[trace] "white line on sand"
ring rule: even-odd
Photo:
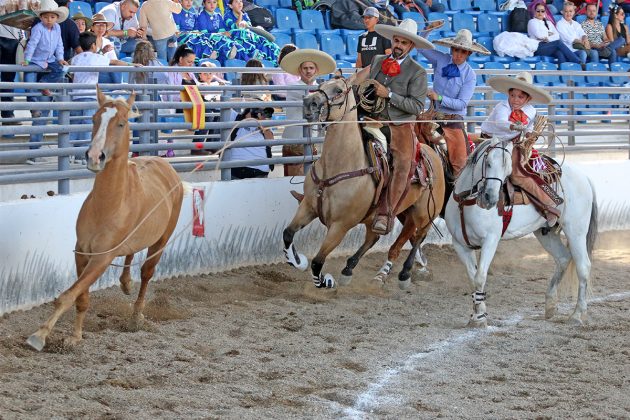
[[[386,370],[381,375],[379,379],[368,386],[367,390],[358,396],[353,407],[348,407],[343,410],[344,415],[350,418],[363,419],[384,401],[395,402],[397,398],[387,390],[388,386],[395,382],[404,372],[413,371],[419,362],[442,355],[452,349],[485,335],[512,328],[516,325],[526,316],[531,315],[528,313],[523,314],[515,314],[510,318],[501,322],[501,326],[493,326],[486,329],[469,330],[465,332],[434,344],[427,349],[411,355],[397,366]],[[630,292],[623,292],[590,299],[588,303],[600,303],[606,301],[622,300],[630,297]]]

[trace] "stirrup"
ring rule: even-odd
[[[374,139],[380,143],[385,153],[388,151],[386,138],[382,131],[376,127],[367,125],[363,126],[363,130],[372,136]]]
[[[384,235],[388,234],[391,230],[393,225],[393,217],[385,215],[377,215],[374,219],[371,228],[373,232],[380,235]],[[386,221],[383,226],[382,220],[384,217]]]

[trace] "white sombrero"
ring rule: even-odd
[[[431,42],[417,34],[418,31],[417,24],[413,19],[403,19],[398,27],[382,24],[378,24],[374,27],[377,33],[386,38],[392,40],[394,36],[399,36],[410,40],[415,44],[415,48],[420,49],[435,49],[435,46]]]
[[[534,86],[532,76],[529,72],[520,72],[514,77],[502,76],[498,76],[488,79],[487,84],[497,91],[502,93],[509,94],[509,90],[514,88],[525,92],[531,96],[531,102],[546,104],[550,103],[552,99],[551,95],[541,88]]]
[[[315,49],[298,49],[284,56],[280,64],[281,68],[286,72],[293,75],[299,75],[299,69],[301,64],[305,62],[312,62],[316,64],[318,69],[318,75],[330,74],[336,70],[336,62],[329,54]]]
[[[449,37],[434,41],[435,44],[449,47],[453,47],[477,53],[485,55],[489,55],[492,53],[482,45],[474,41],[473,42],[472,33],[467,29],[462,29],[457,32],[456,37]]]
[[[40,8],[36,13],[40,18],[43,13],[52,13],[57,14],[58,18],[57,23],[61,23],[67,19],[69,14],[69,9],[63,6],[59,7],[54,0],[42,0]]]

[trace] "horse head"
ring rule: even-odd
[[[514,144],[510,141],[502,141],[493,139],[483,152],[483,158],[480,165],[476,165],[476,168],[474,176],[480,185],[477,204],[484,209],[490,209],[496,206],[499,200],[501,187],[506,179],[512,172],[512,161],[511,157]]]
[[[310,122],[337,121],[343,119],[349,111],[354,109],[354,98],[352,92],[352,85],[344,78],[340,76],[335,77],[321,84],[316,91],[309,94],[304,98],[304,117]]]
[[[86,153],[87,163],[87,168],[92,171],[97,173],[103,170],[108,162],[114,157],[125,156],[126,160],[129,149],[129,124],[128,120],[131,108],[135,100],[135,92],[133,92],[127,100],[119,99],[114,99],[104,94],[97,85],[97,94],[98,102],[100,107],[93,117],[93,125],[92,140]]]

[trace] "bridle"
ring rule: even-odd
[[[314,93],[319,93],[323,95],[326,101],[325,106],[320,114],[319,122],[331,122],[328,118],[333,107],[338,107],[341,111],[341,108],[345,106],[344,112],[342,118],[350,112],[351,112],[357,108],[357,105],[350,109],[348,109],[348,103],[347,98],[348,94],[352,91],[352,86],[348,84],[347,79],[341,76],[336,76],[335,79],[339,79],[343,81],[346,88],[338,94],[331,98],[329,96],[326,91],[320,88],[314,91]],[[340,100],[338,103],[333,103],[338,100]]]

